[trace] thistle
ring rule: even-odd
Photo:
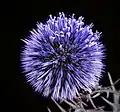
[[[80,91],[82,90],[90,92],[94,88],[99,84],[99,81],[102,75],[101,74],[105,65],[101,62],[104,57],[104,47],[99,40],[99,39],[101,35],[97,30],[94,34],[92,30],[93,24],[88,25],[84,25],[83,18],[84,17],[80,17],[77,19],[75,19],[74,14],[70,17],[67,17],[63,12],[59,14],[57,18],[56,15],[53,19],[51,15],[50,14],[49,20],[45,23],[47,24],[37,23],[37,29],[34,29],[31,33],[29,37],[23,40],[24,42],[24,49],[21,53],[21,62],[23,70],[25,73],[26,78],[30,85],[38,92],[45,97],[50,97],[56,100],[59,100],[60,96],[62,98],[71,100],[79,96]]]

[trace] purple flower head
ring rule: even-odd
[[[80,91],[82,90],[90,92],[93,89],[99,84],[99,81],[102,75],[101,74],[105,65],[101,62],[104,57],[104,47],[99,40],[101,32],[100,34],[97,30],[94,34],[92,28],[93,24],[88,25],[84,25],[83,18],[84,17],[80,17],[76,20],[73,14],[70,18],[66,17],[64,13],[62,12],[63,13],[59,13],[59,15],[60,16],[52,18],[50,14],[49,20],[45,23],[47,24],[37,23],[37,29],[32,31],[31,30],[31,35],[27,38],[23,40],[25,44],[24,49],[21,54],[21,61],[23,69],[23,71],[27,74],[25,75],[27,79],[27,80],[34,89],[41,94],[46,97],[51,97],[57,100],[61,97],[62,98],[71,100],[76,97],[79,96]]]

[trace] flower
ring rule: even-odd
[[[82,90],[90,92],[94,88],[97,86],[102,75],[101,73],[102,73],[104,66],[102,60],[104,57],[104,48],[103,44],[99,41],[100,36],[101,36],[99,32],[97,30],[94,34],[92,30],[93,24],[88,25],[84,25],[83,18],[84,17],[80,17],[77,19],[75,19],[74,14],[71,17],[67,18],[63,12],[58,14],[60,16],[52,18],[51,14],[49,20],[45,23],[47,24],[37,23],[37,29],[33,29],[29,37],[23,40],[24,42],[24,49],[21,53],[21,60],[22,66],[24,70],[27,81],[35,90],[41,94],[46,97],[51,97],[57,100],[61,97],[62,98],[71,100],[76,97],[79,96],[79,92]]]

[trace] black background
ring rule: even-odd
[[[85,23],[87,24],[94,23],[95,29],[96,29],[101,32],[102,32],[102,40],[107,50],[106,53],[107,57],[106,64],[106,71],[110,72],[114,81],[118,79],[120,77],[120,73],[119,69],[120,65],[120,53],[119,55],[120,49],[119,45],[120,41],[119,15],[119,4],[115,3],[115,1],[105,0],[107,1],[95,0],[97,1],[85,0],[68,0],[60,1],[62,0],[57,1],[57,0],[44,1],[38,0],[40,1],[32,1],[18,0],[16,1],[5,1],[4,5],[0,7],[2,7],[1,12],[2,10],[1,17],[2,18],[1,25],[2,30],[1,36],[3,33],[3,40],[5,41],[1,41],[2,48],[4,48],[3,53],[4,51],[5,57],[5,61],[3,65],[5,68],[4,72],[2,74],[3,78],[1,78],[2,84],[3,85],[5,85],[3,92],[6,96],[4,99],[4,102],[5,106],[4,111],[7,109],[17,112],[42,112],[47,111],[45,106],[50,106],[50,108],[54,110],[58,108],[56,107],[55,107],[54,103],[49,100],[45,99],[44,99],[32,90],[32,88],[27,85],[25,80],[23,74],[20,73],[20,47],[22,44],[20,40],[20,39],[24,39],[29,33],[29,30],[31,30],[36,27],[36,22],[38,21],[45,22],[46,18],[51,14],[55,16],[59,12],[64,12],[71,15],[73,13],[77,16],[75,17],[83,16],[85,19]],[[106,73],[101,83],[104,85],[108,85],[109,83],[108,78]],[[118,84],[116,88],[119,88]]]

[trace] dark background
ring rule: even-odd
[[[55,16],[59,12],[64,12],[71,15],[73,13],[77,16],[75,17],[83,16],[85,19],[85,23],[87,24],[94,23],[95,29],[102,33],[102,40],[107,50],[106,53],[107,57],[106,58],[107,60],[105,61],[106,65],[106,71],[110,72],[114,81],[120,78],[120,73],[119,69],[120,65],[120,53],[119,55],[120,49],[120,39],[119,34],[120,30],[119,25],[119,5],[113,1],[108,0],[104,1],[98,0],[94,1],[88,0],[68,0],[60,1],[62,0],[56,1],[58,0],[42,1],[44,0],[34,1],[17,0],[15,1],[5,1],[4,5],[0,7],[2,7],[1,12],[2,10],[1,16],[2,20],[1,23],[2,33],[5,40],[1,42],[4,54],[5,54],[5,61],[3,65],[6,68],[2,74],[3,78],[1,81],[2,81],[2,85],[5,85],[3,92],[6,96],[4,99],[4,102],[5,106],[4,110],[9,109],[9,111],[16,112],[42,112],[47,111],[45,106],[49,106],[52,110],[58,109],[56,108],[53,102],[47,99],[44,99],[34,92],[31,87],[29,87],[24,78],[23,74],[20,73],[20,55],[19,57],[20,52],[20,48],[22,44],[20,40],[20,39],[24,39],[29,34],[29,30],[31,30],[36,27],[36,22],[38,21],[45,22],[46,18],[51,14]],[[107,85],[109,84],[108,78],[106,73],[104,77],[100,84]],[[117,88],[119,88],[119,85],[117,85]],[[56,110],[56,112],[60,111]]]

